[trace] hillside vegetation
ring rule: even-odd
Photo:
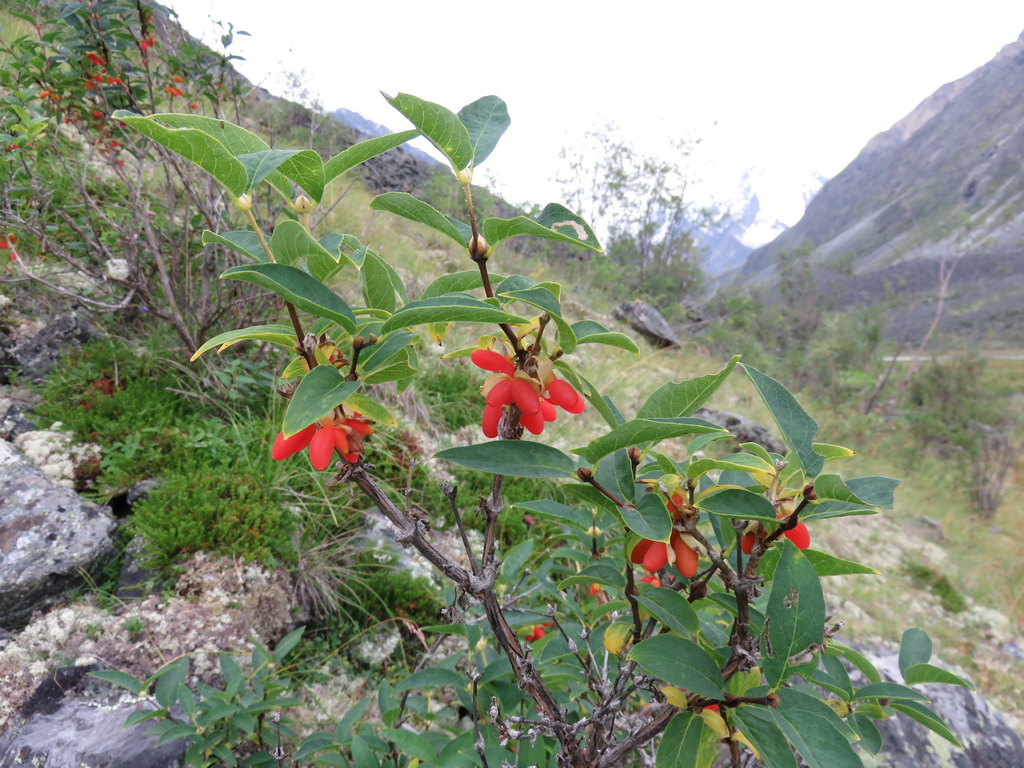
[[[174,110],[234,120],[277,148],[310,148],[329,158],[361,138],[315,113],[252,88],[230,69],[230,56],[200,47],[160,17],[138,19],[138,5],[117,2],[105,12],[123,24],[109,51],[99,49],[89,28],[65,30],[67,49],[93,55],[39,64],[19,40],[34,33],[30,23],[3,10],[0,84],[12,94],[0,107],[0,236],[12,258],[0,260],[0,327],[7,333],[71,307],[90,311],[100,338],[66,356],[45,382],[10,382],[21,391],[31,388],[41,422],[61,421],[77,442],[100,445],[102,458],[78,469],[77,489],[105,503],[150,477],[163,479],[123,526],[123,544],[143,536],[155,589],[170,589],[199,553],[231,557],[288,575],[307,624],[293,672],[310,722],[339,713],[360,675],[387,677],[389,664],[413,671],[424,632],[454,600],[430,580],[395,564],[397,554],[364,534],[366,501],[346,483],[328,489],[306,460],[272,461],[269,453],[281,423],[283,362],[263,343],[249,341],[190,363],[191,355],[217,333],[268,319],[288,326],[288,314],[257,286],[216,279],[224,269],[247,262],[235,250],[203,241],[203,231],[242,231],[247,221],[220,185],[109,117],[119,107],[147,114]],[[764,276],[780,250],[814,237],[817,248],[779,268],[778,302],[757,293],[718,296],[714,321],[692,328],[683,345],[662,350],[640,343],[641,352],[590,343],[572,364],[629,418],[662,382],[718,373],[735,353],[795,390],[820,423],[819,441],[859,447],[849,472],[905,478],[891,514],[819,521],[814,529],[818,549],[875,567],[880,573],[825,579],[827,609],[850,641],[894,645],[909,625],[928,630],[943,661],[958,666],[1024,730],[1024,652],[1019,645],[1024,614],[1024,546],[1019,535],[1024,475],[1019,460],[1023,360],[986,361],[963,352],[951,336],[935,337],[956,352],[950,360],[885,363],[883,356],[898,349],[846,282],[836,287],[801,272],[801,259],[832,264],[851,248],[859,249],[851,273],[883,280],[914,254],[934,258],[933,245],[970,237],[980,271],[984,243],[993,280],[1014,257],[1010,159],[1001,148],[986,165],[971,166],[972,194],[961,193],[972,219],[929,206],[921,167],[910,165],[871,183],[885,192],[901,178],[908,188],[896,196],[929,244],[889,230],[885,213],[864,204],[827,208],[841,183],[815,198],[806,221],[832,217],[835,230],[800,229],[750,262]],[[482,372],[449,352],[478,345],[473,331],[457,330],[439,341],[424,331],[412,345],[407,364],[423,374],[412,386],[384,376],[372,391],[399,419],[373,424],[372,462],[383,483],[422,515],[441,538],[455,539],[456,521],[440,482],[456,483],[464,500],[490,493],[488,477],[432,458],[436,451],[472,443],[480,430]],[[437,231],[368,207],[377,192],[414,189],[445,213],[461,204],[420,162],[397,149],[332,181],[324,198],[340,200],[315,222],[328,232],[347,232],[384,253],[414,301],[438,276],[475,267]],[[522,238],[503,243],[488,261],[493,272],[573,286],[575,297],[560,306],[569,321],[593,320],[613,332],[633,333],[610,315],[618,296],[603,290],[610,266],[546,241]],[[556,481],[543,478],[509,478],[497,531],[505,553],[530,540],[540,550],[562,546],[560,526],[510,507],[539,497],[566,498]],[[708,404],[771,425],[771,415],[749,380],[732,377]],[[548,444],[564,450],[587,444],[605,426],[595,407],[577,417],[560,419],[546,430]],[[117,614],[115,588],[123,557],[97,576],[80,601]],[[384,628],[401,638],[399,649],[383,666],[355,657],[360,642],[378,642]],[[894,168],[888,143],[877,139],[853,165],[855,177],[868,161]],[[505,202],[474,189],[481,212],[508,215]],[[927,126],[902,133],[897,148],[931,141]],[[362,286],[337,282],[331,287],[354,303]],[[996,77],[983,73],[956,89],[959,95]],[[256,198],[254,209],[272,218],[272,200]],[[485,523],[474,516],[466,525],[482,538]],[[682,448],[665,449],[670,461],[690,458]],[[25,10],[45,18],[48,7],[29,3]],[[1001,481],[990,471],[1000,461],[1008,465]],[[999,205],[975,203],[989,189]],[[968,311],[966,296],[945,317]],[[999,67],[1020,66],[1004,51]],[[1009,299],[1000,317],[1019,311]],[[455,714],[460,702],[442,701]]]

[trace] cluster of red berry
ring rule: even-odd
[[[528,642],[534,642],[543,638],[546,634],[545,629],[547,627],[553,626],[553,622],[547,622],[542,624],[529,626],[527,632],[524,636],[524,640]]]
[[[16,247],[17,237],[13,234],[8,234],[6,235],[0,235],[0,250],[9,250],[10,254],[10,258],[12,261],[18,258]]]
[[[283,460],[308,447],[311,462],[316,469],[322,470],[328,467],[336,449],[349,463],[356,463],[364,452],[363,439],[373,433],[372,427],[364,421],[358,412],[353,412],[342,419],[337,419],[332,416],[325,417],[294,434],[286,438],[283,432],[279,433],[272,448],[272,457],[276,460]]]
[[[586,401],[567,381],[557,378],[550,360],[543,357],[531,358],[533,375],[521,369],[517,370],[512,358],[492,349],[476,349],[471,356],[472,362],[478,367],[493,374],[486,381],[481,390],[487,401],[482,416],[482,428],[485,436],[493,438],[498,436],[498,425],[506,406],[516,405],[521,412],[520,423],[533,434],[542,434],[545,423],[555,421],[557,414],[554,406],[558,406],[569,413],[576,414],[584,412]]]

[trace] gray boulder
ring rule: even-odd
[[[613,316],[628,323],[635,330],[656,345],[664,347],[679,345],[680,341],[679,337],[656,308],[642,301],[637,300],[622,304],[613,311]]]
[[[883,750],[869,764],[878,768],[1019,768],[1024,765],[1024,745],[1021,738],[1002,716],[982,696],[965,688],[951,685],[924,685],[915,687],[930,698],[930,707],[941,716],[964,747],[960,750],[915,721],[903,715],[876,723],[883,738]],[[867,654],[885,680],[901,682],[897,652],[882,652]],[[867,681],[850,673],[855,685],[865,685]]]
[[[102,507],[82,500],[76,493],[49,480],[9,444],[0,440],[0,627],[11,628],[25,624],[33,612],[54,604],[68,591],[82,584],[84,574],[97,571],[114,556],[115,548],[111,535],[116,523]]]
[[[32,380],[44,377],[67,350],[79,349],[97,333],[82,312],[71,312],[53,319],[41,329],[34,333],[17,336],[17,328],[12,338],[0,333],[0,368],[0,383],[7,382],[10,370],[17,370],[21,376]]]
[[[156,747],[156,737],[146,736],[150,722],[141,723],[129,728],[123,728],[127,716],[135,709],[135,705],[103,700],[65,698],[54,682],[52,692],[37,692],[33,699],[38,705],[21,722],[0,737],[0,768],[12,768],[24,766],[44,766],[48,768],[181,768],[187,744],[180,738]]]

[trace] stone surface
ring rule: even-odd
[[[694,413],[694,417],[704,419],[720,425],[732,433],[739,443],[752,442],[760,445],[770,452],[785,456],[788,450],[782,440],[766,427],[736,414],[726,411],[701,407]]]
[[[929,706],[941,716],[965,748],[960,750],[905,715],[877,723],[883,739],[883,750],[879,755],[865,758],[867,768],[1017,768],[1024,765],[1024,743],[1001,715],[982,696],[963,687],[948,685],[924,685],[915,687],[931,699]],[[901,681],[897,652],[874,652],[867,655],[886,681]],[[856,685],[864,685],[867,681],[850,675]]]
[[[19,328],[0,345],[0,382],[7,382],[10,370],[15,370],[22,376],[32,380],[44,377],[65,352],[71,349],[80,349],[82,345],[95,336],[95,330],[83,313],[71,312],[55,318],[37,331],[18,334]]]
[[[663,347],[679,345],[680,339],[657,309],[647,303],[637,300],[622,304],[613,311],[613,316],[628,323],[635,330],[649,340],[658,345]]]
[[[58,601],[64,593],[82,583],[84,575],[101,567],[115,554],[111,535],[115,523],[103,508],[85,501],[72,491],[50,481],[8,443],[0,441],[0,626],[9,628],[24,624],[35,610],[40,610]]]
[[[64,698],[59,692],[51,699],[52,705],[38,709],[0,737],[0,768],[35,766],[50,768],[179,768],[183,763],[186,744],[182,738],[156,747],[156,738],[144,735],[151,723],[141,723],[126,730],[123,726],[126,718],[136,707],[130,704],[107,704],[96,701]]]

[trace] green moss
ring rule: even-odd
[[[918,564],[910,564],[905,567],[906,572],[920,588],[927,589],[933,593],[939,600],[944,610],[950,613],[960,613],[966,609],[966,602],[962,594],[949,580],[946,576],[927,566]]]
[[[211,472],[209,465],[198,460],[167,477],[138,505],[131,522],[132,529],[146,538],[151,567],[166,568],[182,557],[198,551],[204,551],[264,562],[291,557],[290,538],[294,523],[291,514],[284,510],[265,475],[240,467],[220,472]]]

